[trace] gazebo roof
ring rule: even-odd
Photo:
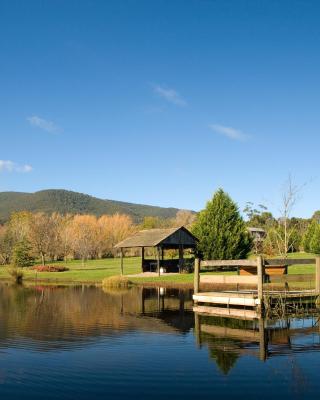
[[[115,245],[115,248],[145,247],[153,247],[161,245],[168,246],[177,246],[182,245],[186,247],[195,247],[197,241],[196,237],[189,232],[185,227],[174,227],[176,228],[164,229],[153,229],[143,230],[138,232]]]

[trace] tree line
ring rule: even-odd
[[[242,216],[236,203],[221,188],[216,192],[203,210],[197,214],[183,210],[178,211],[175,218],[163,219],[156,217],[145,217],[141,224],[134,223],[131,217],[124,214],[104,215],[99,217],[92,215],[64,215],[57,213],[48,214],[44,213],[18,212],[12,214],[8,222],[0,227],[0,263],[22,266],[32,265],[36,260],[44,265],[48,261],[75,259],[81,259],[84,264],[87,259],[107,258],[115,256],[114,245],[140,229],[165,228],[183,226],[188,227],[199,240],[196,251],[202,259],[237,259],[246,258],[251,253],[286,257],[289,252],[304,251],[320,254],[320,211],[315,212],[311,219],[294,218],[290,216],[295,200],[295,188],[290,187],[283,196],[283,212],[279,218],[275,218],[264,205],[255,206],[249,201],[244,210],[246,221]],[[262,228],[265,232],[263,240],[258,240],[250,234],[248,227]],[[138,251],[132,250],[131,255],[138,255]]]
[[[50,261],[74,259],[81,259],[84,264],[87,259],[93,259],[111,257],[115,255],[114,245],[136,231],[143,229],[188,225],[194,220],[194,214],[188,211],[180,210],[173,219],[162,219],[158,217],[145,217],[141,224],[135,224],[130,216],[124,214],[104,215],[100,217],[92,215],[64,215],[57,213],[47,214],[42,212],[34,213],[25,211],[13,213],[7,223],[0,226],[0,264],[4,265],[9,264],[20,266],[29,266],[38,261],[43,265]]]

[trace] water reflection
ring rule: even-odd
[[[65,347],[65,342],[73,342],[78,346],[99,336],[108,335],[120,335],[132,331],[158,332],[175,334],[188,332],[193,327],[192,298],[192,292],[176,289],[146,288],[135,287],[130,290],[121,291],[101,289],[94,287],[78,287],[74,288],[54,287],[38,287],[26,288],[19,286],[0,286],[0,346],[7,346],[7,341],[17,340],[17,345],[26,345],[26,340],[30,339],[29,345],[39,346],[46,350],[54,349],[58,347]]]
[[[211,399],[213,391],[218,398],[239,398],[239,391],[250,392],[253,398],[271,398],[286,398],[287,394],[302,393],[315,398],[320,389],[320,383],[316,373],[320,367],[320,328],[317,314],[279,320],[253,319],[247,313],[245,318],[231,318],[224,316],[193,312],[192,292],[188,290],[163,288],[134,288],[122,291],[109,290],[93,287],[23,287],[0,285],[0,395],[7,399],[36,398],[58,399],[65,398],[75,399],[104,398],[107,392],[109,398],[126,399],[130,396],[140,398],[194,398],[198,396]],[[294,374],[303,376],[308,385],[303,387],[297,386]]]
[[[284,319],[280,319],[270,320],[262,318],[249,320],[207,315],[195,312],[195,331],[196,341],[199,347],[207,346],[211,357],[217,364],[222,372],[226,374],[234,367],[239,357],[249,355],[254,356],[265,362],[270,357],[292,354],[300,352],[320,351],[320,325],[319,314],[315,313],[298,317],[292,317],[288,316]]]

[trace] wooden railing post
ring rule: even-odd
[[[320,295],[320,257],[316,257],[315,274],[315,289],[316,293]]]
[[[258,256],[257,259],[257,268],[258,286],[257,290],[258,292],[258,298],[260,301],[260,307],[262,310],[263,304],[263,289],[264,275],[264,271],[263,260],[261,256]]]
[[[195,258],[194,265],[194,294],[195,294],[199,293],[200,281],[200,260],[199,258]]]

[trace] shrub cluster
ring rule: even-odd
[[[102,286],[106,288],[129,288],[132,284],[132,283],[127,277],[123,276],[111,276],[113,277],[104,278],[102,281]]]
[[[10,267],[12,268],[8,268],[8,272],[14,282],[18,284],[22,284],[23,278],[24,278],[24,274],[22,270],[18,268],[14,267]]]

